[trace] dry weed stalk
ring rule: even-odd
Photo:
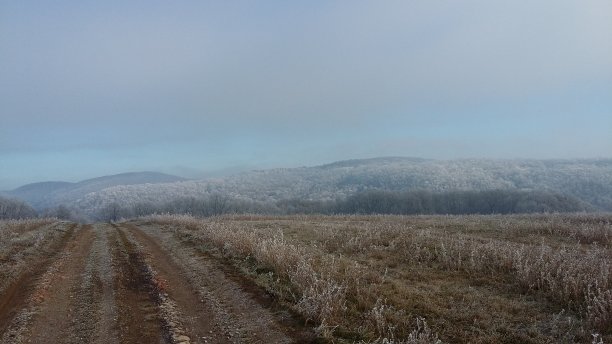
[[[606,215],[574,215],[480,216],[305,216],[283,217],[231,216],[200,220],[185,216],[153,216],[146,219],[175,228],[185,228],[191,236],[213,245],[231,256],[253,258],[258,264],[289,284],[294,295],[293,305],[304,317],[317,323],[323,336],[332,336],[338,326],[353,329],[374,343],[434,343],[440,341],[423,319],[418,318],[415,331],[406,330],[408,315],[381,301],[379,291],[385,282],[386,270],[374,271],[368,266],[395,266],[402,263],[406,270],[425,268],[468,273],[473,276],[507,276],[521,286],[520,293],[538,291],[569,311],[584,317],[579,329],[570,326],[562,336],[575,338],[581,333],[610,334],[612,330],[612,255],[610,248],[612,233],[611,217]],[[265,221],[288,221],[296,225],[309,223],[290,239],[280,227],[272,225],[254,226]],[[349,323],[346,319],[355,319],[359,316],[359,323]]]
[[[57,222],[57,219],[46,218],[44,219],[37,219],[15,220],[0,221],[0,293],[25,270],[28,269],[28,260],[34,255],[40,252],[43,246],[59,236],[58,232],[51,229],[51,225]]]

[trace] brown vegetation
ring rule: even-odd
[[[36,254],[40,254],[44,247],[60,237],[63,232],[62,230],[55,230],[52,225],[58,221],[55,219],[32,219],[28,220],[0,220],[0,294],[22,272],[28,268],[29,259]]]
[[[321,337],[337,342],[402,343],[462,342],[481,343],[563,343],[612,341],[612,217],[607,215],[577,215],[479,216],[294,216],[287,217],[229,216],[200,220],[185,216],[155,216],[147,218],[208,253],[230,261],[280,301],[303,316],[305,321],[316,326]]]

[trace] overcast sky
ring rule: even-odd
[[[445,159],[462,158],[547,158],[612,157],[612,0],[482,1],[203,1],[37,1],[0,1],[0,190],[29,182],[45,180],[74,180],[114,173],[142,170],[154,170],[194,176],[203,171],[240,167],[261,167],[310,165],[343,159],[395,155]]]

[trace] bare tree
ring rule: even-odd
[[[24,202],[18,200],[8,199],[0,197],[0,219],[15,219],[32,218],[37,216],[36,211],[30,206]]]
[[[123,211],[122,210],[121,206],[116,202],[112,202],[107,205],[102,209],[101,214],[101,219],[110,222],[115,222],[120,219]]]
[[[210,215],[219,215],[228,212],[229,199],[225,196],[217,193],[211,195],[208,202],[208,206]]]

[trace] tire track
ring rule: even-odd
[[[221,269],[197,254],[195,250],[180,242],[170,234],[154,228],[146,232],[133,225],[96,224],[92,225],[70,225],[60,241],[49,246],[55,254],[45,258],[43,254],[37,257],[36,269],[20,277],[12,286],[11,293],[0,295],[0,319],[10,319],[8,323],[0,323],[7,330],[0,334],[0,344],[41,343],[81,343],[112,344],[155,343],[180,344],[203,343],[281,343],[304,342],[303,338],[293,335],[289,327],[278,322],[274,314],[255,300],[253,296]]]
[[[75,314],[71,327],[68,342],[73,343],[116,343],[118,339],[118,329],[116,325],[117,315],[113,285],[114,278],[108,240],[108,230],[105,226],[94,225],[95,238],[88,255],[84,271],[81,275],[80,283],[73,287],[74,300],[71,306]]]
[[[97,239],[94,247],[94,251],[96,256],[97,268],[94,283],[96,287],[96,294],[98,302],[97,313],[97,326],[95,330],[94,343],[117,343],[119,340],[119,328],[117,324],[118,317],[118,313],[116,301],[115,285],[114,262],[111,255],[111,250],[109,242],[110,228],[106,225],[94,225],[97,235]]]
[[[218,335],[206,339],[210,342],[229,343],[279,343],[312,342],[312,338],[308,333],[297,331],[282,324],[282,320],[269,309],[264,307],[259,301],[254,298],[254,290],[247,290],[251,287],[239,283],[210,260],[197,254],[193,248],[187,247],[181,243],[170,233],[166,233],[155,227],[142,228],[128,223],[125,227],[150,255],[154,267],[165,273],[169,283],[177,283],[191,287],[200,301],[207,305],[214,325],[213,333]],[[188,314],[192,313],[189,308],[183,306],[180,310]]]
[[[170,343],[168,336],[164,334],[158,306],[159,301],[149,272],[142,256],[121,230],[116,229],[111,232],[110,237],[111,241],[115,269],[114,291],[115,289],[118,309],[119,343]]]
[[[75,310],[74,296],[75,288],[80,282],[81,273],[84,269],[87,256],[94,238],[94,234],[90,227],[81,227],[76,233],[73,240],[69,241],[66,248],[45,273],[37,283],[26,307],[22,309],[18,318],[18,322],[13,329],[12,337],[6,343],[13,343],[27,342],[36,343],[54,343],[67,342],[74,331],[72,330],[73,324],[79,318]],[[69,291],[67,296],[65,291]]]
[[[34,319],[29,331],[28,342],[37,343],[75,343],[89,340],[86,333],[79,332],[90,327],[89,316],[83,308],[85,303],[91,299],[85,295],[80,295],[84,291],[82,287],[85,269],[95,237],[95,234],[90,226],[82,226],[78,233],[77,239],[72,244],[66,255],[60,258],[61,264],[54,273],[49,276],[48,283],[49,287],[46,293],[36,295],[43,301]]]
[[[227,336],[216,326],[211,317],[213,310],[199,295],[186,278],[181,274],[182,268],[174,262],[170,255],[161,248],[156,242],[141,231],[130,226],[123,226],[126,230],[126,234],[130,236],[143,253],[147,263],[154,273],[154,279],[162,296],[161,311],[168,331],[174,342],[179,343],[228,343]]]
[[[27,305],[30,294],[34,291],[36,284],[58,256],[65,248],[67,244],[73,237],[77,225],[71,224],[64,230],[64,234],[60,236],[59,240],[53,242],[37,257],[32,257],[29,269],[18,276],[0,295],[0,339],[11,327],[14,332],[18,324],[13,323],[19,315],[20,311]],[[48,230],[62,230],[61,228],[55,229],[58,226],[66,226],[65,222],[64,224],[56,225]]]

